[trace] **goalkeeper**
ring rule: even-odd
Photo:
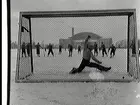
[[[83,58],[81,63],[79,67],[77,68],[73,68],[70,72],[70,74],[73,74],[82,72],[82,71],[86,66],[91,67],[93,67],[99,69],[101,71],[107,71],[111,69],[111,67],[105,67],[101,65],[102,62],[97,59],[93,54],[92,52],[93,48],[93,46],[88,44],[88,42],[91,37],[89,35],[85,40],[84,45]],[[92,62],[90,62],[91,57],[96,63]]]

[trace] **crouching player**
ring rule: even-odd
[[[82,71],[86,66],[96,68],[100,70],[101,71],[107,71],[111,69],[111,67],[106,67],[101,65],[102,62],[97,59],[93,54],[92,52],[93,48],[93,46],[88,44],[88,42],[91,37],[89,35],[85,40],[84,45],[83,58],[81,63],[79,67],[78,68],[74,68],[68,73],[73,74],[78,73],[82,72]],[[90,62],[91,57],[96,63],[92,62]]]

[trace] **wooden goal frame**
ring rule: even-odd
[[[128,24],[127,41],[127,72],[135,78],[139,80],[140,80],[139,60],[138,57],[138,47],[137,30],[136,12],[136,9],[117,9],[113,10],[84,10],[78,11],[80,10],[66,11],[26,11],[20,12],[19,17],[19,25],[18,42],[19,47],[18,49],[17,58],[16,75],[16,81],[18,81],[32,74],[33,72],[33,62],[32,51],[31,54],[31,62],[30,73],[28,73],[28,75],[23,76],[25,77],[20,78],[19,71],[20,73],[20,52],[21,38],[22,24],[22,19],[23,17],[29,20],[29,27],[30,43],[32,43],[31,23],[31,18],[47,18],[68,17],[92,17],[115,16],[128,16]],[[134,65],[136,69],[135,71],[130,71],[130,63],[129,65],[130,57],[130,44],[133,39],[135,49],[135,53],[133,55],[136,59],[136,65]]]

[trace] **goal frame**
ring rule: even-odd
[[[130,43],[130,39],[129,41],[130,35],[130,22],[132,22],[134,25],[134,30],[133,34],[134,34],[135,41],[136,55],[135,53],[136,59],[136,63],[137,75],[134,76],[135,79],[140,80],[140,72],[139,68],[138,51],[138,45],[137,32],[137,28],[136,13],[136,9],[116,9],[112,10],[80,10],[64,11],[23,11],[19,13],[19,26],[18,41],[18,45],[21,45],[21,34],[22,28],[21,21],[23,17],[29,19],[29,29],[30,39],[30,43],[32,43],[32,39],[31,26],[31,18],[52,18],[63,17],[61,18],[70,17],[96,17],[113,16],[128,16],[128,24],[127,41],[127,72],[129,72],[129,65],[130,47],[129,49]],[[16,72],[16,76],[15,78],[16,82],[20,81],[19,74],[20,70],[19,69],[20,63],[19,65],[20,57],[20,53],[19,55],[20,49],[20,47],[18,47],[17,58]],[[26,77],[33,74],[33,63],[32,50],[31,52],[31,73],[28,75],[24,77]],[[133,17],[132,21],[130,18],[130,17]]]

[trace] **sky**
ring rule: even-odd
[[[58,42],[59,37],[60,38],[65,38],[70,37],[71,33],[71,27],[75,27],[75,33],[77,33],[83,31],[89,31],[101,35],[99,36],[108,37],[112,37],[114,41],[115,41],[126,38],[126,25],[127,21],[126,17],[114,17],[110,18],[75,18],[77,19],[72,18],[66,19],[67,18],[47,19],[49,18],[41,19],[32,19],[32,30],[33,40],[35,40],[39,41],[43,40],[49,43],[50,42]],[[18,30],[19,12],[22,11],[56,11],[63,10],[61,11],[72,10],[90,10],[111,9],[127,9],[136,8],[137,16],[137,27],[139,30],[140,26],[140,1],[138,0],[11,0],[11,41],[17,41],[18,37]],[[140,38],[140,32],[138,29],[138,38]]]
[[[33,18],[32,21],[32,35],[33,39],[35,42],[39,42],[43,41],[46,43],[58,43],[60,38],[67,38],[72,36],[72,27],[74,27],[74,34],[76,34],[82,32],[90,32],[95,33],[100,36],[104,38],[112,38],[114,43],[115,42],[124,39],[126,39],[127,31],[127,17],[125,16],[117,16],[119,17],[114,16],[110,17],[85,17],[78,17],[72,18],[74,17],[66,18],[45,18],[47,19],[41,18]]]

